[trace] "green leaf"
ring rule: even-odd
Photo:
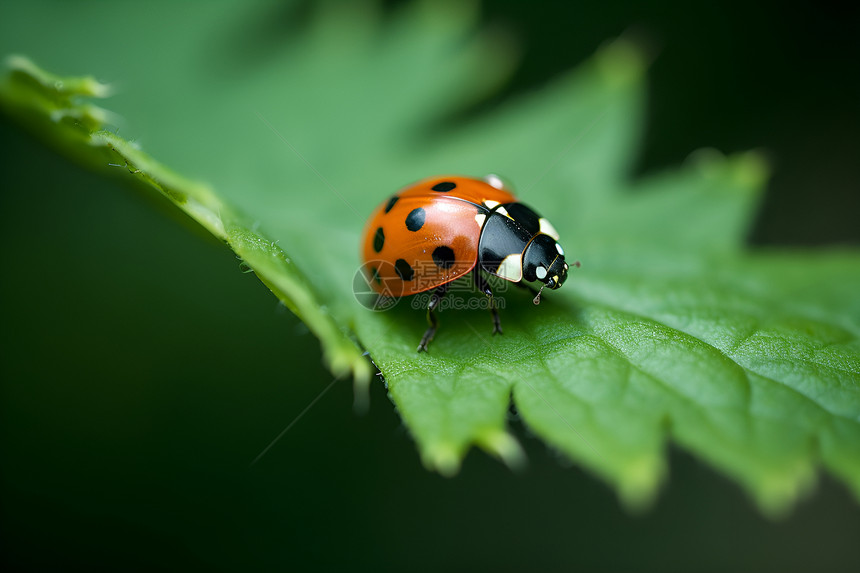
[[[471,8],[456,4],[415,3],[386,19],[365,4],[320,7],[300,26],[270,31],[265,12],[226,2],[164,19],[165,3],[83,36],[97,18],[92,5],[30,5],[2,15],[2,50],[25,50],[57,69],[90,70],[123,86],[112,99],[117,117],[87,102],[109,91],[94,79],[53,77],[21,57],[12,58],[0,91],[2,109],[67,154],[143,188],[160,192],[232,249],[321,340],[328,363],[338,376],[352,371],[360,385],[371,378],[363,347],[381,371],[396,407],[414,436],[426,466],[451,476],[474,444],[517,468],[525,459],[508,426],[510,401],[530,432],[612,484],[631,508],[650,502],[666,474],[664,449],[671,440],[743,484],[766,513],[781,513],[813,485],[820,464],[860,496],[860,256],[857,250],[749,251],[743,241],[767,178],[767,167],[755,152],[725,158],[715,151],[698,151],[680,168],[633,182],[629,176],[643,124],[644,64],[634,45],[610,43],[573,73],[532,94],[456,127],[432,128],[447,113],[493,89],[509,70],[514,54],[506,38],[474,30]],[[422,312],[405,299],[386,312],[367,311],[352,296],[352,278],[359,265],[357,247],[366,214],[403,184],[434,173],[483,174],[500,171],[518,186],[520,197],[553,219],[569,255],[584,262],[561,290],[550,292],[536,308],[525,291],[499,291],[505,335],[493,337],[486,311],[441,312],[442,327],[427,355],[414,352],[425,326]],[[153,62],[152,45],[124,41],[156,31],[171,36],[170,55]],[[145,142],[147,151],[103,127],[120,123]],[[26,17],[46,24],[36,35],[15,22]]]
[[[111,114],[99,107],[78,101],[81,96],[105,97],[110,89],[92,78],[62,78],[46,72],[22,56],[12,56],[5,60],[11,72],[0,87],[4,109],[28,121],[30,126],[40,132],[58,147],[94,168],[121,167],[134,182],[160,192],[216,237],[226,242],[249,267],[255,269],[261,279],[322,341],[330,367],[339,377],[352,372],[360,382],[370,378],[370,369],[355,345],[325,310],[324,306],[315,296],[306,279],[275,241],[264,237],[254,230],[255,223],[226,203],[207,185],[189,180],[173,172],[144,153],[135,145],[100,127]]]

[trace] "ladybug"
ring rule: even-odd
[[[385,297],[404,297],[433,289],[427,308],[428,327],[419,344],[418,351],[426,351],[439,325],[434,312],[453,281],[470,273],[475,286],[490,298],[494,334],[502,332],[491,289],[482,273],[496,276],[535,292],[534,304],[539,304],[543,288],[557,289],[565,282],[569,268],[555,228],[544,218],[518,200],[497,175],[489,175],[482,179],[457,176],[442,176],[427,178],[402,189],[379,206],[368,220],[364,233],[362,251],[364,277],[374,292]],[[523,281],[539,281],[544,283],[537,292]]]

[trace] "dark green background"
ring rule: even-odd
[[[607,486],[562,461],[512,419],[531,462],[520,476],[479,452],[471,452],[458,478],[445,479],[422,469],[413,445],[379,383],[373,385],[369,414],[353,415],[351,383],[339,381],[255,467],[252,459],[333,380],[322,366],[318,343],[223,246],[205,236],[162,200],[145,197],[66,163],[2,120],[2,227],[6,258],[3,280],[0,527],[3,560],[19,569],[137,569],[201,567],[214,570],[283,569],[458,569],[529,570],[566,568],[680,570],[852,570],[860,564],[860,511],[843,487],[824,476],[815,495],[777,524],[762,518],[737,486],[683,453],[671,451],[671,479],[651,512],[634,518],[624,512]],[[764,146],[777,169],[751,242],[769,245],[819,245],[860,241],[858,226],[858,28],[857,10],[817,4],[672,3],[630,4],[609,1],[583,7],[544,3],[528,8],[512,1],[486,6],[483,19],[515,30],[527,51],[505,94],[537,89],[542,81],[582,60],[606,39],[630,30],[649,39],[656,55],[651,74],[650,122],[640,165],[642,172],[677,164],[696,147],[715,146],[726,152]],[[457,115],[458,121],[496,105],[504,94]]]

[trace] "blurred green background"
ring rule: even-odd
[[[214,570],[281,569],[558,569],[563,568],[681,570],[854,570],[860,563],[860,511],[845,489],[823,476],[817,492],[785,521],[774,523],[761,518],[738,487],[685,454],[672,450],[670,479],[653,509],[641,516],[628,516],[605,485],[562,461],[511,418],[531,462],[520,476],[479,452],[470,453],[459,476],[448,480],[422,470],[414,446],[379,384],[373,384],[369,414],[353,415],[351,383],[338,381],[256,466],[252,459],[333,380],[321,364],[319,344],[251,274],[243,274],[233,254],[190,224],[165,201],[135,193],[59,159],[2,118],[2,230],[8,258],[2,284],[3,324],[0,429],[2,559],[17,569],[149,569],[199,567]],[[605,40],[627,32],[644,38],[656,56],[650,74],[649,122],[639,168],[642,173],[677,164],[696,148],[710,145],[727,152],[762,146],[771,156],[776,173],[750,241],[755,245],[822,245],[860,242],[856,214],[860,205],[860,88],[857,8],[823,4],[708,2],[699,4],[602,2],[584,6],[489,2],[480,11],[484,23],[512,30],[523,48],[521,64],[501,93],[449,118],[453,122],[477,115],[577,64]],[[267,13],[274,35],[302,10]],[[144,8],[104,3],[106,23]],[[261,33],[252,49],[264,50],[271,36]]]

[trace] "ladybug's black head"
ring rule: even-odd
[[[565,261],[564,253],[560,245],[549,235],[539,233],[527,246],[523,255],[523,279],[530,281],[541,280],[549,289],[557,289],[564,283],[567,277],[569,266]]]

